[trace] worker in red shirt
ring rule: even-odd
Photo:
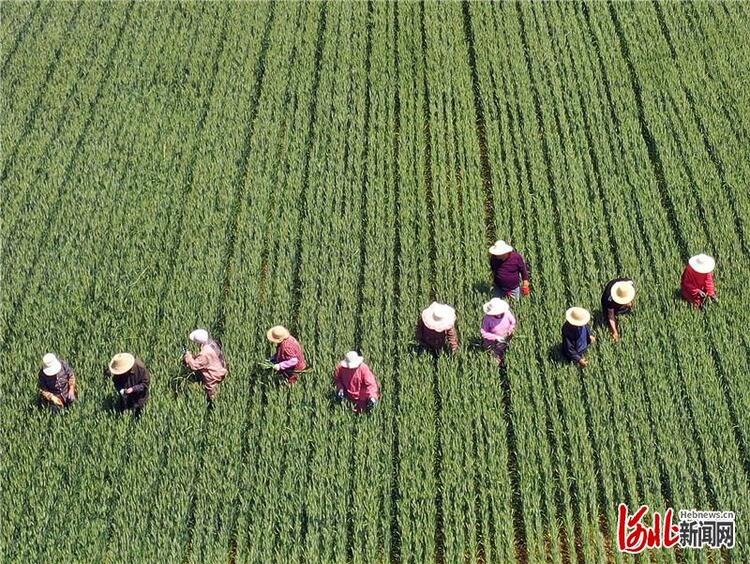
[[[681,293],[683,298],[691,304],[696,309],[701,308],[708,300],[717,301],[716,294],[712,272],[715,266],[715,260],[711,257],[705,254],[700,254],[690,258],[682,274],[681,283]]]
[[[353,405],[353,411],[359,413],[370,410],[377,405],[379,397],[379,384],[368,365],[364,362],[364,358],[355,351],[351,351],[346,354],[344,359],[337,367],[334,374],[334,381],[336,389],[336,398],[339,402],[345,398],[351,401]]]
[[[269,360],[272,364],[274,370],[284,378],[284,382],[289,385],[294,384],[298,379],[299,374],[307,368],[303,347],[296,338],[283,326],[278,325],[269,329],[266,335],[268,340],[277,346],[275,353]]]

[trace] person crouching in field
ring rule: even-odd
[[[567,310],[565,315],[566,320],[562,328],[562,351],[566,358],[582,367],[586,367],[589,363],[585,356],[587,349],[596,339],[590,330],[588,324],[590,320],[590,314],[586,309],[579,307],[572,307]]]
[[[516,326],[516,320],[507,302],[499,298],[493,298],[482,307],[485,314],[480,329],[483,347],[493,353],[495,359],[498,365],[503,366],[505,357],[508,347]]]
[[[150,375],[143,362],[129,353],[119,353],[113,356],[108,366],[108,370],[112,378],[113,384],[120,397],[120,409],[125,410],[133,410],[135,415],[139,415],[149,398]]]
[[[299,373],[305,370],[307,366],[302,346],[298,341],[285,327],[279,325],[273,327],[268,330],[266,335],[268,340],[276,345],[276,349],[275,353],[269,360],[273,365],[273,369],[285,379],[284,381],[289,385],[294,384],[298,379]]]
[[[183,360],[185,365],[200,375],[208,402],[212,403],[218,392],[221,383],[228,373],[224,356],[220,346],[215,340],[211,339],[206,329],[196,329],[190,333],[189,339],[201,347],[199,353],[194,356],[188,351],[184,353]]]
[[[716,293],[712,271],[713,272],[715,265],[715,260],[709,256],[704,254],[700,254],[690,258],[682,274],[681,281],[681,296],[687,301],[696,309],[701,308],[708,300],[717,301]]]
[[[344,359],[337,367],[334,374],[334,379],[336,390],[336,398],[339,402],[345,398],[352,402],[354,411],[358,413],[370,410],[377,405],[379,398],[379,384],[368,365],[364,362],[364,358],[355,351],[351,351],[346,354]]]
[[[618,278],[612,280],[605,285],[601,299],[601,310],[604,323],[608,324],[613,340],[617,342],[620,338],[617,316],[621,314],[628,314],[632,309],[636,293],[633,280],[628,278]]]
[[[417,324],[416,333],[416,339],[420,345],[436,354],[442,351],[448,344],[452,352],[455,353],[459,346],[455,325],[456,317],[455,310],[450,306],[436,302],[433,302],[430,306],[423,310]]]
[[[517,300],[522,292],[524,296],[530,295],[529,276],[528,268],[522,255],[515,250],[503,240],[499,240],[489,248],[491,268],[495,290],[495,297],[512,297]]]
[[[74,402],[76,398],[76,379],[72,370],[66,362],[52,353],[46,353],[42,359],[43,366],[38,375],[38,385],[41,403],[52,408],[52,412],[56,412]]]

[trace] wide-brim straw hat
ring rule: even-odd
[[[484,314],[496,316],[502,315],[508,312],[510,308],[509,304],[504,300],[500,298],[492,298],[491,300],[483,305],[483,311],[486,313]]]
[[[589,311],[584,308],[578,307],[571,307],[566,311],[565,316],[568,323],[575,326],[584,326],[588,324],[590,320],[591,316]]]
[[[207,343],[209,339],[209,335],[206,329],[196,329],[189,334],[189,339],[194,342],[198,344],[203,344]]]
[[[512,251],[513,251],[513,247],[507,243],[503,240],[498,240],[489,249],[489,253],[493,255],[503,255]]]
[[[273,327],[268,330],[266,335],[268,340],[274,343],[280,343],[286,339],[290,336],[290,332],[283,326],[278,325]]]
[[[350,351],[346,353],[343,361],[341,362],[341,366],[352,369],[357,367],[361,365],[365,358],[361,356],[355,351]]]
[[[135,357],[129,353],[119,353],[113,356],[109,364],[109,371],[114,375],[120,375],[130,370],[135,365]]]
[[[710,273],[714,270],[715,264],[715,260],[711,256],[704,254],[700,254],[695,256],[694,256],[689,259],[689,264],[695,271],[699,273],[706,274]]]
[[[48,353],[43,356],[42,361],[44,366],[42,370],[46,375],[51,376],[57,374],[62,370],[62,366],[58,358],[52,353]]]
[[[611,291],[611,297],[614,302],[621,305],[625,305],[631,303],[634,299],[636,292],[632,281],[623,281],[613,284]]]
[[[456,318],[455,310],[449,305],[433,302],[430,306],[422,311],[421,317],[425,326],[431,330],[441,332],[446,331],[454,326]]]

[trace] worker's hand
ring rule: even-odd
[[[126,389],[125,390],[125,394],[128,395],[132,394],[133,393],[133,389],[134,388],[130,387]]]
[[[698,290],[698,295],[702,298],[706,298],[707,294],[703,291],[702,290]]]
[[[124,389],[120,389],[119,392],[120,395],[124,397],[124,396],[126,392],[126,390]]]
[[[522,283],[521,291],[524,296],[529,296],[530,294],[530,288],[529,281],[525,279]]]
[[[590,334],[589,338],[589,342],[592,343],[596,342],[596,337],[592,334]]]
[[[713,302],[718,303],[718,296],[715,294],[710,296],[709,297]]]
[[[279,371],[280,369],[280,364],[276,363],[278,364],[273,364],[273,368],[275,371]]]
[[[343,389],[340,389],[336,391],[336,396],[335,396],[338,401],[342,401],[344,398],[344,391]]]
[[[63,407],[64,403],[60,397],[61,396],[53,395],[52,394],[51,399],[53,404],[59,407]]]
[[[578,364],[580,367],[584,367],[588,366],[589,362],[587,359],[582,357],[578,362]]]
[[[614,342],[619,342],[620,340],[620,336],[618,332],[614,332],[613,334],[612,332],[612,338]]]

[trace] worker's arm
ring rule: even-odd
[[[193,370],[200,370],[204,368],[208,365],[208,358],[206,354],[200,353],[194,357],[190,352],[186,352],[184,358],[185,364]]]
[[[423,341],[423,323],[421,319],[421,317],[416,326],[415,335],[418,343],[422,343]]]
[[[451,349],[454,353],[458,349],[459,345],[458,341],[457,332],[454,326],[447,330],[447,339]]]
[[[362,365],[363,371],[360,383],[360,393],[359,395],[360,399],[371,399],[378,400],[378,385],[374,375],[367,365]]]
[[[47,401],[52,403],[55,405],[62,407],[64,404],[63,400],[59,396],[48,391],[40,388],[40,393],[41,397]]]
[[[610,329],[612,335],[615,340],[619,340],[619,334],[617,324],[616,314],[614,309],[607,309],[608,322]]]
[[[288,359],[278,363],[275,366],[276,370],[283,371],[288,369],[297,365],[298,361],[298,357],[292,357]]]
[[[529,270],[527,265],[523,256],[519,254],[519,269],[524,288],[529,286]]]
[[[128,389],[127,392],[129,394],[138,394],[142,393],[146,391],[149,385],[150,377],[148,370],[142,365],[136,365],[137,375],[138,379],[138,383]]]
[[[705,280],[705,291],[708,296],[711,297],[715,296],[715,287],[712,273],[707,273]]]

